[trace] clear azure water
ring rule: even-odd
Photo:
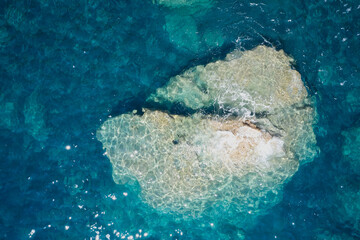
[[[353,133],[360,127],[360,0],[303,0],[243,1],[227,0],[211,1],[175,9],[146,0],[81,0],[77,1],[43,0],[0,0],[0,225],[0,239],[122,239],[234,239],[238,239],[241,232],[248,239],[360,239],[360,216],[355,206],[360,204],[360,170],[347,161],[346,154],[351,154],[352,161],[360,161],[359,141]],[[192,66],[203,64],[222,58],[234,48],[250,49],[260,44],[271,45],[288,53],[296,60],[295,68],[300,72],[310,94],[316,97],[319,120],[315,128],[320,154],[313,162],[302,167],[285,187],[283,201],[258,220],[255,227],[244,232],[239,227],[220,221],[215,224],[199,220],[185,221],[157,213],[142,202],[138,196],[139,191],[113,182],[111,165],[95,135],[96,130],[109,117],[141,108],[149,95],[167,82],[169,78]]]

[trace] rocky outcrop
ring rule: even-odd
[[[149,97],[148,101],[171,109],[172,105],[179,103],[197,112],[190,116],[181,116],[154,110],[144,109],[142,113],[131,113],[108,119],[98,130],[97,137],[102,143],[113,166],[113,177],[116,183],[138,183],[141,188],[142,197],[147,204],[163,212],[180,214],[185,217],[190,216],[194,217],[210,214],[216,207],[245,216],[262,214],[281,199],[282,185],[297,171],[299,164],[312,160],[317,151],[315,137],[312,127],[316,114],[300,76],[290,65],[292,59],[280,51],[260,45],[253,50],[244,52],[236,51],[228,55],[226,59],[203,66],[198,66],[170,79],[168,84]],[[209,111],[201,113],[204,108],[212,108],[213,112]]]

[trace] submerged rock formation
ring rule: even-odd
[[[352,171],[357,174],[360,174],[360,121],[358,121],[355,127],[350,128],[346,130],[341,133],[344,138],[344,144],[342,148],[343,159],[344,161],[349,163]]]
[[[180,103],[191,109],[200,111],[190,116],[183,116],[145,109],[139,114],[133,113],[121,115],[107,120],[98,130],[97,137],[102,143],[113,166],[113,177],[116,183],[138,182],[142,192],[142,198],[151,206],[165,212],[178,213],[184,216],[200,216],[213,210],[215,206],[225,209],[233,209],[238,214],[251,214],[256,216],[275,204],[281,199],[282,184],[295,173],[300,163],[311,160],[316,153],[316,140],[312,129],[315,113],[301,79],[300,74],[290,67],[291,58],[285,55],[283,51],[277,51],[271,48],[260,46],[248,52],[233,51],[225,60],[193,68],[171,79],[166,87],[161,88],[147,100],[171,109],[172,104]],[[209,114],[199,113],[202,109],[212,107],[219,110]]]
[[[163,210],[197,215],[217,201],[247,201],[246,205],[238,206],[247,211],[254,211],[255,199],[266,198],[270,191],[277,191],[279,185],[296,171],[298,163],[293,159],[288,158],[283,148],[283,141],[277,137],[273,137],[268,133],[257,128],[251,124],[244,123],[237,119],[231,120],[222,120],[208,119],[198,114],[188,117],[173,115],[158,111],[145,110],[144,115],[125,114],[115,118],[107,120],[99,130],[97,136],[107,150],[107,154],[113,165],[113,178],[118,183],[124,183],[132,179],[137,180],[142,188],[144,200],[152,206]]]
[[[164,30],[168,33],[169,40],[173,43],[176,48],[182,51],[188,51],[193,52],[206,51],[210,48],[215,48],[221,46],[224,42],[223,33],[222,35],[221,29],[208,28],[206,23],[202,23],[203,17],[214,5],[215,1],[211,0],[153,0],[153,4],[158,4],[161,8],[165,18]]]
[[[213,1],[211,0],[153,0],[154,3],[162,5],[168,7],[176,8],[179,7],[193,7],[194,5],[211,6]]]
[[[41,142],[46,141],[51,130],[47,127],[45,119],[46,114],[45,109],[45,107],[41,103],[39,98],[40,94],[40,90],[36,88],[25,101],[23,115],[24,113],[24,120],[27,131],[27,132],[37,140]]]
[[[302,81],[299,73],[291,68],[292,59],[281,50],[277,52],[275,49],[263,46],[260,46],[250,51],[240,51],[236,50],[228,55],[225,59],[204,65],[197,66],[186,71],[182,74],[171,78],[168,84],[163,88],[159,88],[156,93],[150,96],[149,100],[168,105],[177,102],[181,102],[187,107],[196,110],[206,107],[210,107],[215,104],[235,110],[242,111],[241,115],[249,111],[255,112],[268,111],[273,111],[280,107],[289,106],[293,104],[302,102],[307,96],[307,92]]]
[[[315,113],[305,87],[298,72],[290,67],[293,60],[282,51],[276,51],[275,49],[263,46],[259,46],[251,51],[240,51],[236,50],[228,55],[225,60],[210,63],[205,66],[197,66],[186,71],[182,74],[171,78],[168,84],[149,97],[148,101],[157,103],[170,109],[176,103],[182,103],[185,107],[195,110],[207,108],[220,109],[238,117],[251,120],[258,126],[274,135],[278,135],[283,137],[287,145],[300,161],[311,161],[316,152],[315,143],[316,142],[312,127],[314,121]]]
[[[344,140],[342,148],[342,162],[348,165],[347,173],[346,177],[339,176],[336,180],[336,197],[337,201],[333,215],[334,220],[340,221],[347,226],[351,228],[356,232],[360,233],[360,186],[359,182],[360,178],[360,121],[357,121],[353,126],[341,132]]]
[[[360,233],[360,193],[359,176],[353,175],[351,179],[344,177],[340,177],[336,179],[336,200],[334,210],[331,216],[336,220],[350,228],[355,232]]]

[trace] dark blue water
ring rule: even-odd
[[[359,137],[355,134],[360,124],[360,0],[246,1],[226,0],[174,9],[156,4],[149,0],[110,0],[106,1],[88,0],[70,1],[48,0],[0,0],[0,239],[132,239],[238,239],[241,233],[248,239],[360,239],[360,174]],[[171,77],[192,66],[207,63],[223,57],[234,48],[250,49],[260,44],[271,45],[288,53],[296,60],[295,67],[301,74],[310,94],[316,97],[319,120],[315,128],[320,154],[313,162],[302,167],[285,187],[283,201],[258,220],[255,227],[247,231],[222,221],[212,227],[208,222],[179,220],[156,212],[143,203],[138,196],[138,190],[113,183],[110,161],[104,156],[101,144],[95,137],[96,130],[108,117],[141,108],[146,98]]]

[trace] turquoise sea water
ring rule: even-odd
[[[122,239],[239,239],[241,235],[248,239],[360,239],[360,138],[360,68],[360,4],[359,0],[288,1],[284,0],[264,1],[196,1],[181,7],[171,7],[150,1],[89,0],[69,1],[22,0],[14,1],[0,0],[0,239]],[[192,66],[224,58],[227,53],[236,48],[247,50],[262,44],[282,49],[296,60],[295,68],[300,72],[310,94],[316,98],[319,120],[315,128],[320,153],[313,162],[303,166],[285,186],[283,200],[265,215],[259,218],[250,230],[230,224],[220,216],[205,220],[181,220],[170,215],[160,214],[144,204],[138,196],[140,190],[113,183],[111,165],[95,135],[97,129],[108,118],[143,107],[148,96],[164,84],[173,76]],[[185,112],[180,106],[176,111]]]

